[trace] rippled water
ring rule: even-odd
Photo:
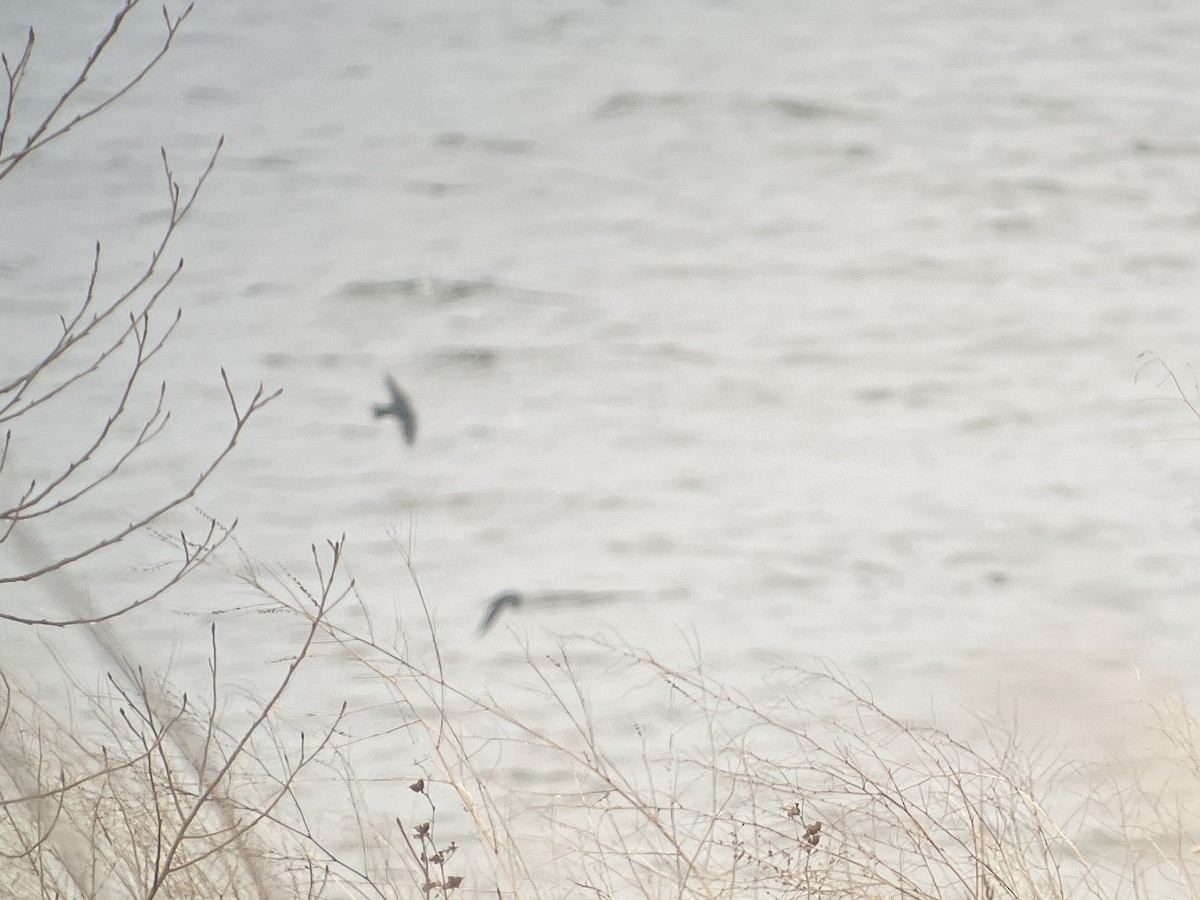
[[[185,181],[198,174],[221,133],[227,145],[178,246],[188,266],[167,300],[185,311],[165,365],[177,414],[154,456],[123,484],[135,495],[180,482],[229,426],[219,366],[246,392],[259,382],[284,389],[201,499],[201,508],[231,520],[250,554],[302,572],[311,542],[348,534],[355,575],[377,616],[413,608],[413,592],[392,535],[410,542],[455,670],[477,684],[514,670],[514,635],[548,647],[555,637],[604,629],[673,658],[695,642],[712,664],[748,685],[782,659],[802,665],[832,662],[909,711],[989,704],[998,696],[1033,697],[1046,721],[1109,729],[1117,703],[1089,707],[1081,698],[1126,697],[1139,675],[1200,692],[1195,640],[1200,574],[1196,422],[1153,365],[1134,378],[1152,350],[1189,380],[1200,338],[1196,240],[1200,221],[1200,18],[1188,3],[663,3],[657,4],[233,3],[204,0],[161,70],[116,108],[19,170],[0,192],[0,360],[24,359],[82,292],[97,237],[113,282],[145,258],[162,219],[161,144]],[[46,96],[111,12],[109,3],[10,2],[0,14],[0,39],[14,52],[29,21],[43,38],[33,95]],[[203,636],[210,608],[247,600],[206,577],[123,635],[128,652],[154,658]],[[404,385],[420,413],[420,436],[410,450],[391,423],[371,420],[388,371]],[[152,551],[111,559],[85,579],[96,601],[146,582]],[[76,422],[58,415],[17,449],[15,464],[30,474],[64,446]],[[514,586],[530,601],[482,641],[472,636],[487,596]],[[287,649],[282,637],[260,630],[225,656],[233,673]],[[163,27],[153,9],[120,46],[142,47]],[[76,520],[43,541],[69,544],[95,522]],[[127,493],[105,509],[122,520],[137,506]]]

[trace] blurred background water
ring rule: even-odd
[[[909,714],[977,706],[1019,696],[1048,724],[1107,729],[1139,678],[1178,682],[1191,698],[1200,694],[1197,421],[1146,357],[1158,353],[1190,384],[1200,338],[1200,12],[1186,2],[786,2],[358,3],[202,0],[161,69],[116,107],[19,168],[0,193],[0,375],[30,361],[84,292],[94,241],[104,243],[103,285],[112,292],[147,258],[165,214],[160,145],[185,183],[198,175],[221,134],[226,147],[175,249],[188,263],[159,320],[185,313],[156,376],[168,379],[174,419],[146,461],[124,477],[103,514],[124,522],[143,498],[186,482],[230,427],[219,367],[239,390],[284,388],[197,502],[206,512],[232,521],[248,554],[302,575],[312,543],[346,534],[354,573],[373,616],[421,620],[398,543],[408,545],[454,670],[465,682],[494,687],[561,636],[604,632],[677,661],[697,648],[714,669],[747,686],[782,662],[839,667]],[[39,35],[29,101],[55,97],[115,10],[110,2],[12,0],[0,12],[0,41],[13,59],[31,23]],[[253,599],[221,576],[203,576],[122,626],[121,646],[138,660],[203,658],[211,612]],[[8,476],[46,470],[104,396],[100,385],[20,437]],[[98,605],[156,578],[154,548],[110,556],[78,577]],[[288,651],[288,636],[269,624],[228,632],[223,666],[233,682]],[[143,9],[88,89],[96,94],[158,39],[161,14]],[[415,447],[369,414],[390,371],[410,394],[421,421]],[[473,635],[487,597],[512,587],[530,600],[482,640]],[[49,553],[103,523],[94,510],[39,536]],[[603,706],[606,670],[582,671]],[[350,688],[331,678],[322,688],[332,703]],[[27,609],[54,602],[20,591]],[[10,632],[9,654],[30,639]]]

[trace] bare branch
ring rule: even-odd
[[[109,28],[96,44],[72,84],[65,89],[58,99],[37,124],[20,149],[0,158],[0,181],[30,155],[66,134],[78,125],[105,110],[126,95],[154,69],[171,48],[178,30],[194,9],[191,4],[175,18],[166,15],[167,31],[157,52],[130,78],[120,86],[108,92],[106,97],[59,125],[60,117],[68,104],[87,80],[96,64],[120,30],[127,17],[139,4],[141,0],[126,0],[125,6],[117,12]],[[33,45],[33,34],[31,30],[22,61],[8,75],[8,99],[2,136],[6,133],[17,97],[20,78],[27,69],[28,58]]]
[[[222,784],[229,771],[238,761],[249,743],[282,698],[302,662],[307,656],[317,635],[322,631],[326,614],[335,602],[333,590],[342,554],[343,544],[331,544],[332,557],[328,575],[320,585],[320,602],[312,617],[308,631],[297,653],[271,697],[263,704],[262,709],[227,756],[225,761],[202,791],[178,827],[177,832],[163,855],[162,864],[155,866],[155,877],[146,895],[146,900],[152,900],[163,887],[168,877],[186,866],[186,862],[175,863],[182,846],[206,802]]]
[[[111,411],[92,438],[58,473],[40,483],[32,481],[26,491],[7,510],[0,510],[0,543],[10,538],[16,527],[58,512],[78,502],[114,477],[169,424],[170,412],[165,409],[165,383],[160,388],[156,402],[127,444],[98,469],[85,476],[104,448],[111,448],[117,424],[127,417],[134,390],[146,365],[161,352],[181,318],[178,309],[166,330],[152,338],[150,328],[151,312],[181,271],[182,261],[132,310],[125,311],[129,323],[90,358],[58,378],[53,386],[35,392],[34,385],[69,365],[67,354],[95,335],[98,327],[128,305],[153,279],[175,230],[189,213],[214,166],[224,141],[219,140],[203,171],[186,194],[181,192],[163,152],[170,207],[168,222],[148,264],[134,282],[98,312],[93,312],[100,269],[100,248],[97,244],[86,296],[71,320],[60,318],[63,331],[52,349],[33,367],[1,388],[0,423],[18,421],[30,412],[63,396],[69,389],[97,371],[125,345],[133,346],[133,355]],[[31,581],[74,564],[115,545],[192,499],[237,444],[249,419],[280,393],[268,394],[261,385],[245,407],[235,397],[227,374],[222,368],[222,380],[234,414],[233,428],[225,444],[185,489],[87,545],[25,571],[0,578],[0,584]],[[228,533],[217,539],[211,527],[209,535],[190,550],[185,536],[183,563],[164,584],[140,597],[93,616],[51,617],[0,611],[0,620],[32,625],[63,626],[102,622],[149,602],[207,559]],[[15,431],[9,430],[0,458],[0,469],[8,461]]]
[[[181,206],[173,198],[167,224],[147,266],[136,280],[107,306],[78,327],[93,299],[101,249],[97,244],[89,288],[83,304],[67,330],[51,351],[29,369],[6,384],[0,385],[0,398],[17,391],[0,409],[0,423],[7,421],[47,401],[95,370],[119,348],[119,342],[105,348],[91,364],[81,369],[41,397],[29,401],[17,412],[12,411],[36,379],[52,371],[52,365],[71,349],[89,337],[118,310],[123,308],[155,277],[173,235],[190,210],[214,167],[223,145],[223,136],[218,142],[203,171],[196,181],[185,203]],[[181,271],[184,263],[181,259],[163,282],[142,305],[138,315],[147,314]]]
[[[10,65],[8,58],[0,53],[0,57],[6,74],[7,84],[4,113],[3,117],[0,121],[0,154],[2,154],[12,119],[13,110],[21,82],[26,72],[35,42],[34,30],[30,27],[22,54],[15,65]]]

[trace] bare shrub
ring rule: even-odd
[[[751,698],[695,666],[683,670],[618,644],[583,642],[591,652],[607,653],[644,692],[658,693],[661,718],[673,724],[645,737],[640,758],[601,739],[610,708],[593,706],[567,643],[551,658],[526,660],[551,716],[535,726],[490,698],[459,689],[440,652],[427,606],[429,635],[398,631],[387,640],[371,625],[356,632],[347,622],[362,621],[353,580],[341,573],[342,545],[315,562],[315,586],[255,563],[242,574],[268,602],[306,623],[301,645],[273,696],[237,731],[217,718],[216,642],[210,699],[199,712],[186,696],[165,707],[140,676],[129,685],[114,681],[106,735],[97,748],[72,728],[51,735],[10,697],[0,718],[0,752],[7,781],[0,789],[0,853],[22,864],[21,875],[53,897],[65,881],[80,896],[102,896],[96,887],[120,885],[122,896],[430,896],[658,898],[1049,898],[1197,897],[1176,810],[1158,806],[1157,845],[1139,859],[1129,817],[1143,797],[1126,781],[1112,793],[1073,794],[1084,764],[1059,765],[1017,745],[1002,729],[984,728],[968,743],[939,728],[893,717],[840,673],[781,670]],[[321,681],[351,666],[380,694],[330,714],[311,743],[279,711],[285,689],[303,690],[302,669]],[[1197,760],[1192,717],[1164,707],[1164,720],[1184,759]],[[357,746],[395,762],[385,780],[359,780],[348,751]],[[514,782],[494,762],[502,749],[536,774],[533,784]],[[1098,830],[1127,842],[1122,862],[1096,851]],[[204,735],[198,755],[168,737],[183,728]],[[69,860],[89,860],[83,872],[68,869]]]
[[[178,534],[176,564],[163,580],[136,596],[117,599],[101,610],[64,612],[32,609],[30,595],[3,589],[36,583],[55,573],[64,573],[114,548],[191,501],[238,442],[249,420],[277,394],[267,394],[261,386],[251,398],[238,402],[223,369],[221,373],[233,416],[225,444],[200,468],[199,474],[168,495],[147,497],[127,521],[115,522],[100,497],[119,472],[131,470],[170,421],[165,382],[159,385],[146,412],[134,394],[150,363],[163,349],[180,319],[179,308],[161,317],[163,299],[182,271],[183,260],[170,260],[169,247],[214,166],[221,146],[219,141],[205,168],[188,190],[179,184],[164,149],[161,153],[168,212],[159,239],[143,269],[128,284],[108,285],[103,274],[101,245],[96,244],[89,278],[75,303],[63,302],[58,335],[21,370],[0,372],[0,476],[18,479],[15,460],[36,458],[36,416],[52,416],[81,423],[71,436],[73,445],[56,469],[19,483],[11,498],[0,497],[0,546],[9,558],[0,573],[0,598],[0,620],[23,625],[64,626],[105,622],[160,597],[206,559],[228,534],[209,520],[199,535]],[[18,143],[11,133],[35,57],[36,36],[32,28],[19,55],[2,57],[7,86],[0,128],[0,185],[19,165],[125,97],[163,60],[192,7],[173,17],[164,8],[165,30],[162,42],[131,76],[105,90],[98,99],[80,100],[81,89],[141,0],[124,0],[106,32],[99,38],[74,79],[44,111],[27,111],[19,118],[33,122],[29,133]],[[80,539],[75,546],[45,555],[38,536],[55,532],[57,523],[70,514],[111,523],[101,534]],[[107,410],[92,411],[78,398],[88,380],[102,377],[114,379]]]
[[[312,862],[289,817],[300,814],[293,795],[296,780],[325,752],[342,718],[336,713],[315,736],[275,728],[279,705],[319,634],[326,615],[341,599],[335,592],[342,547],[334,543],[324,566],[313,550],[319,583],[311,598],[311,624],[271,696],[236,730],[218,717],[222,694],[215,628],[212,633],[210,692],[200,704],[186,694],[174,696],[139,670],[130,679],[109,675],[110,691],[102,695],[79,685],[80,694],[90,699],[85,721],[62,722],[35,701],[35,692],[0,673],[0,866],[19,896],[244,897],[319,895],[331,873]]]
[[[1155,808],[1154,846],[1138,833],[1132,813],[1151,797],[1135,779],[1106,780],[1112,769],[1095,761],[1062,763],[1042,749],[1022,746],[1003,728],[979,721],[970,742],[932,725],[896,719],[847,677],[832,671],[782,670],[751,695],[742,695],[703,669],[666,666],[649,653],[610,643],[573,642],[625,663],[629,684],[645,686],[648,672],[659,681],[658,717],[675,724],[643,737],[642,758],[602,741],[604,718],[619,711],[595,707],[564,643],[555,657],[526,660],[534,683],[542,692],[542,711],[557,710],[552,724],[533,725],[494,700],[457,689],[433,643],[424,666],[409,642],[394,646],[374,633],[356,633],[332,616],[324,624],[339,662],[354,660],[387,692],[390,704],[406,712],[405,744],[420,741],[431,777],[455,791],[469,819],[470,834],[459,849],[473,890],[513,897],[568,893],[605,898],[906,898],[917,899],[1199,897],[1180,809]],[[533,784],[513,782],[493,762],[504,756],[537,773]],[[1183,758],[1198,759],[1187,717],[1176,733]],[[259,571],[251,580],[267,595],[279,596]],[[410,876],[438,884],[416,866]]]

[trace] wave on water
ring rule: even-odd
[[[855,115],[851,110],[830,104],[797,97],[785,96],[761,97],[739,95],[727,96],[680,92],[617,92],[606,97],[593,112],[593,118],[612,119],[673,109],[722,112],[757,111],[767,112],[784,118],[798,120],[812,120],[828,118],[848,118]]]
[[[453,370],[472,371],[488,370],[495,366],[499,358],[499,352],[496,348],[479,346],[443,346],[431,351],[430,358],[435,367]]]
[[[520,155],[532,152],[538,146],[535,141],[524,139],[478,136],[457,132],[444,132],[434,137],[434,145],[440,148],[464,148],[502,155]]]
[[[459,302],[497,289],[493,282],[486,280],[439,279],[431,278],[400,278],[379,280],[359,280],[346,283],[340,291],[344,296],[354,299],[375,299],[410,298],[428,301],[439,304]]]
[[[1163,140],[1144,138],[1138,138],[1132,141],[1130,148],[1135,155],[1170,157],[1194,157],[1200,155],[1200,143],[1186,140],[1182,141]]]

